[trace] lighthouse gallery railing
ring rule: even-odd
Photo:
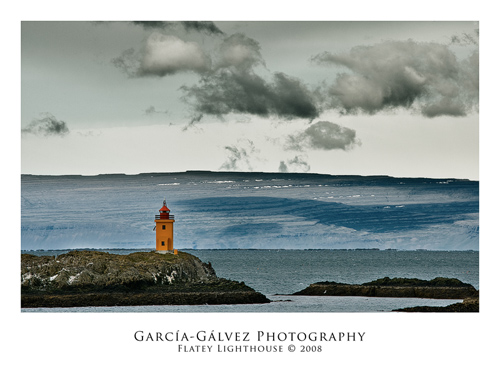
[[[168,220],[174,220],[174,215],[169,214],[168,218],[160,217],[164,215],[155,215],[155,220],[159,220],[163,219]]]

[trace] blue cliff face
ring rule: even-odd
[[[177,249],[236,249],[240,248],[281,249],[344,249],[369,248],[411,250],[417,249],[440,250],[479,250],[479,183],[475,181],[449,179],[395,178],[384,176],[339,176],[284,173],[186,172],[132,175],[68,176],[22,176],[21,225],[21,244],[23,250],[93,248],[155,248],[154,217],[158,209],[158,202],[166,196],[169,209],[175,214],[174,244]]]

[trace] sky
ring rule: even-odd
[[[21,172],[28,174],[81,174],[171,172],[191,170],[325,173],[335,175],[386,175],[403,177],[458,178],[479,180],[479,21],[431,21],[379,22],[363,21],[164,21],[21,21]]]

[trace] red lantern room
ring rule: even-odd
[[[163,201],[163,205],[162,208],[158,211],[160,212],[159,219],[167,219],[168,221],[170,214],[170,210],[167,208],[166,204],[166,200]]]

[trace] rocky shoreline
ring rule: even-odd
[[[440,307],[432,306],[419,306],[407,308],[397,309],[392,311],[401,312],[479,312],[479,298],[467,298],[462,302]]]
[[[230,304],[270,303],[269,299],[241,282],[233,281],[217,277],[211,265],[203,262],[191,254],[180,252],[176,255],[172,253],[140,252],[122,255],[96,251],[73,251],[57,256],[38,256],[27,254],[21,254],[21,308],[48,307],[119,306],[158,305]]]
[[[22,295],[21,300],[21,308],[50,307],[70,307],[125,306],[166,305],[206,305],[229,304],[240,304],[269,303],[270,301],[263,295],[254,291],[212,292],[176,292],[164,291],[160,292],[144,291],[146,292],[110,293],[106,292],[86,293],[54,294]]]
[[[430,280],[426,280],[403,278],[390,278],[386,277],[371,282],[360,284],[349,284],[325,281],[312,284],[293,295],[326,296],[354,296],[377,297],[412,298],[451,299],[464,299],[463,303],[458,303],[443,307],[435,307],[423,306],[394,310],[394,311],[417,312],[479,312],[479,291],[475,289],[472,285],[464,283],[457,279],[449,278],[437,278]]]
[[[357,296],[380,297],[419,298],[454,299],[460,299],[477,296],[478,292],[472,285],[463,283],[459,279],[440,278],[436,278],[430,281],[417,279],[397,278],[391,279],[387,277],[363,284],[349,284],[333,282],[320,282],[311,284],[306,288],[293,294],[297,295],[330,296]]]

